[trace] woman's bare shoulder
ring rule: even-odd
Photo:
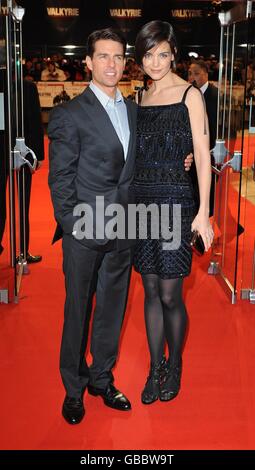
[[[175,74],[173,74],[174,76],[174,82],[175,86],[184,87],[184,88],[188,86],[189,85],[191,84],[182,78]]]
[[[184,80],[179,77],[177,77],[177,81],[176,79],[172,85],[171,85],[167,91],[168,92],[170,101],[181,101],[182,98],[186,90],[190,85],[191,84]]]
[[[200,101],[202,102],[202,94],[200,90],[195,86],[193,86],[188,90],[187,95],[187,97],[186,102],[191,101],[195,102]]]

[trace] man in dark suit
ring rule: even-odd
[[[111,29],[93,32],[89,37],[86,62],[92,73],[92,81],[87,89],[79,96],[65,104],[57,106],[51,114],[48,130],[50,141],[50,165],[49,182],[56,220],[59,224],[54,239],[55,240],[63,233],[63,252],[66,293],[65,314],[60,360],[60,370],[66,393],[61,413],[69,424],[78,424],[84,416],[83,394],[86,387],[91,395],[100,395],[107,406],[123,411],[131,409],[130,401],[114,386],[112,371],[117,356],[120,333],[126,306],[132,258],[132,240],[124,239],[113,240],[105,236],[79,240],[75,237],[74,224],[79,217],[73,215],[73,209],[80,202],[85,202],[92,208],[95,222],[97,196],[104,196],[105,206],[114,203],[120,203],[125,209],[130,201],[129,186],[133,177],[135,153],[136,106],[133,102],[124,100],[117,87],[124,69],[125,41]],[[89,369],[84,356],[87,343],[88,327],[94,293],[96,293],[96,307],[94,313],[91,342],[92,364]]]
[[[38,92],[35,84],[25,79],[23,83],[24,99],[24,132],[26,145],[33,150],[37,158],[37,170],[41,168],[44,158],[44,134],[41,116],[41,111]],[[21,240],[21,252],[24,253],[26,249],[26,259],[28,263],[33,263],[40,262],[43,256],[39,255],[33,255],[29,252],[30,232],[29,211],[33,176],[27,165],[24,166],[25,182],[24,188],[25,196],[25,242],[24,239],[24,234]],[[21,201],[23,201],[23,196],[22,171],[19,174],[19,182],[21,197]],[[23,234],[23,207],[22,203],[20,207],[21,211],[21,234]]]
[[[44,159],[44,135],[41,117],[41,111],[38,92],[35,84],[25,79],[23,83],[24,107],[24,135],[26,145],[34,151],[38,160],[37,169],[40,168]],[[29,251],[30,226],[29,221],[29,210],[31,194],[32,178],[33,177],[28,167],[25,165],[23,170],[18,174],[20,191],[21,231],[21,251],[23,255],[26,250],[26,258],[28,263],[35,263],[41,261],[41,255],[32,255]],[[5,134],[2,130],[0,133],[0,147],[1,151],[0,168],[0,230],[0,255],[3,249],[1,243],[5,228],[6,216],[6,186],[9,170],[7,161],[6,138]],[[25,232],[23,224],[23,199],[25,202],[24,208],[25,218]],[[23,172],[24,170],[24,200],[23,197]],[[15,122],[13,122],[13,127],[15,130]],[[13,146],[16,144],[13,141]]]
[[[210,150],[214,148],[216,139],[217,129],[217,112],[218,90],[216,87],[208,82],[208,66],[203,60],[199,60],[190,64],[188,73],[189,77],[189,82],[197,86],[203,94],[205,101],[206,109],[208,117],[210,137]],[[196,199],[197,207],[199,207],[199,194],[197,178],[195,166],[193,164],[190,174],[192,178],[195,191],[195,195]],[[210,216],[212,216],[214,211],[214,203],[215,181],[215,175],[213,175],[211,184],[210,197]],[[211,157],[213,165],[213,157]]]
[[[52,111],[48,129],[50,141],[50,166],[49,181],[55,216],[58,223],[53,242],[63,235],[63,251],[66,294],[64,323],[60,357],[60,370],[66,394],[61,412],[68,423],[77,424],[82,420],[85,413],[83,401],[83,394],[86,387],[91,395],[100,395],[107,406],[124,411],[132,409],[128,398],[115,387],[112,370],[117,358],[120,333],[126,306],[132,260],[132,246],[135,241],[125,236],[114,239],[105,235],[110,216],[105,216],[101,206],[96,203],[103,198],[106,210],[112,204],[119,204],[124,209],[125,217],[128,213],[128,204],[133,202],[129,189],[134,174],[135,152],[136,118],[137,107],[134,102],[124,99],[116,86],[122,76],[125,64],[124,56],[126,44],[122,37],[110,28],[92,33],[88,39],[86,62],[92,73],[92,80],[88,88],[79,96],[67,103],[59,105]],[[80,217],[75,215],[74,208],[80,203],[86,203],[85,214],[90,214],[91,225],[86,218],[85,229],[92,229],[92,237],[80,237],[77,223]],[[87,346],[88,328],[94,292],[96,295],[96,306],[93,320],[91,342],[92,364],[89,369],[84,354]]]

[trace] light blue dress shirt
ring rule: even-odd
[[[125,103],[122,95],[119,89],[117,89],[115,99],[112,99],[91,81],[89,86],[100,102],[106,111],[110,119],[120,141],[123,147],[125,161],[127,157],[130,134],[126,104]]]

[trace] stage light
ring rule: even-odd
[[[189,57],[199,58],[197,57],[199,57],[198,53],[192,51],[188,53]]]

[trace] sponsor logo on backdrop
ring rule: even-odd
[[[54,17],[75,17],[79,16],[79,8],[62,8],[48,7],[47,10],[49,16]]]
[[[175,18],[184,19],[192,18],[197,17],[202,17],[202,10],[178,9],[180,10],[171,10],[171,16]]]
[[[109,9],[109,13],[111,17],[116,23],[126,38],[129,43],[133,43],[137,34],[143,13],[143,8],[144,0],[109,0],[108,5]]]
[[[80,14],[80,10],[81,0],[45,0],[47,11],[48,16],[52,26],[62,34],[67,32],[69,30],[74,27],[79,18]]]
[[[72,0],[68,0],[70,5],[68,5],[65,7],[59,7],[53,4],[52,6],[47,7],[47,12],[50,17],[75,17],[79,16],[80,12],[79,13],[79,8],[75,7],[74,9],[71,4],[72,2],[73,4]],[[0,9],[0,13],[4,15],[7,15],[8,9],[7,7],[1,6]],[[55,4],[57,3],[56,0],[55,0]]]
[[[140,18],[142,15],[142,10],[140,9],[110,9],[110,13],[112,17],[117,18]]]

